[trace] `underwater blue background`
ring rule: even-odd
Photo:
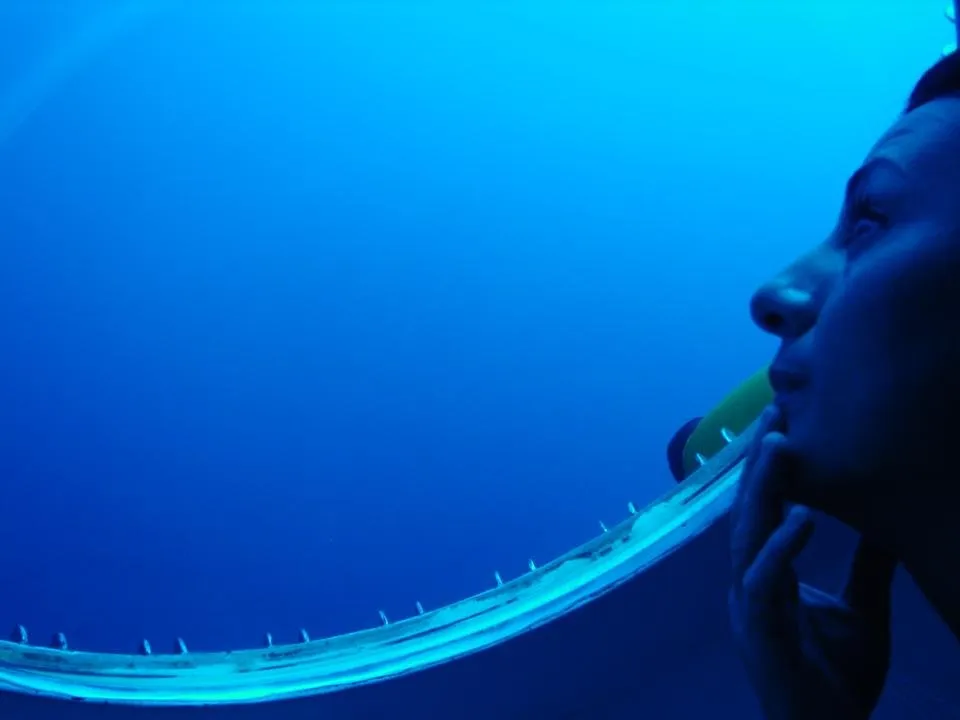
[[[393,620],[462,598],[524,572],[529,557],[544,563],[625,517],[627,501],[645,504],[672,486],[663,453],[678,425],[704,412],[768,359],[775,344],[752,328],[745,308],[754,284],[828,231],[847,175],[899,109],[911,85],[950,36],[934,2],[812,3],[803,11],[750,0],[723,3],[501,4],[336,2],[147,4],[6,2],[0,5],[0,476],[4,516],[0,526],[0,623],[24,623],[38,643],[61,629],[76,648],[132,651],[143,636],[165,651],[179,634],[194,650],[255,646],[267,630],[281,643],[305,626],[314,637],[375,626],[381,609]]]

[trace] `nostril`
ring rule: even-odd
[[[750,309],[753,321],[764,332],[775,334],[782,330],[785,323],[785,318],[777,301],[777,295],[767,286],[758,291],[751,300]]]
[[[783,279],[777,279],[762,286],[751,299],[750,310],[754,322],[762,331],[781,337],[794,336],[803,333],[815,319],[815,310],[812,294]]]
[[[770,312],[765,314],[760,317],[759,325],[763,330],[772,334],[780,334],[784,326],[785,322],[783,316],[777,313]]]

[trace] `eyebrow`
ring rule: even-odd
[[[845,197],[847,203],[857,196],[861,187],[874,175],[883,170],[893,171],[897,175],[904,177],[905,173],[902,167],[892,160],[884,157],[877,157],[869,161],[858,169],[849,179],[846,186]]]

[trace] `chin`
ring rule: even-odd
[[[785,486],[785,500],[804,505],[832,516],[847,524],[858,527],[861,519],[863,484],[858,481],[859,474],[834,461],[837,455],[837,436],[828,436],[819,428],[808,428],[802,420],[795,420],[787,430],[788,447],[796,462],[794,471]]]

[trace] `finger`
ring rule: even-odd
[[[756,422],[756,428],[748,446],[743,467],[741,471],[740,481],[737,487],[736,497],[731,509],[731,524],[735,526],[739,523],[740,508],[742,503],[745,487],[744,478],[752,475],[760,454],[762,442],[768,433],[780,424],[780,410],[774,405],[769,405],[764,410]]]
[[[783,523],[773,533],[743,577],[743,590],[752,600],[757,602],[757,608],[762,612],[764,607],[772,608],[777,605],[766,603],[783,590],[785,581],[796,582],[793,572],[792,563],[807,545],[813,533],[814,523],[809,509],[802,506],[795,506],[790,511]]]
[[[752,563],[760,549],[782,520],[782,510],[769,488],[781,458],[778,452],[778,438],[767,433],[756,439],[756,447],[739,480],[734,508],[731,536],[731,551],[735,580],[742,577]]]
[[[893,554],[869,540],[861,538],[857,545],[851,569],[843,593],[843,598],[850,607],[857,611],[869,614],[889,614],[891,588],[897,565],[897,559]]]
[[[735,581],[742,578],[770,537],[783,522],[783,504],[780,489],[787,467],[787,458],[784,450],[785,438],[778,433],[770,433],[763,439],[756,463],[749,473],[744,474],[740,481],[737,518],[732,529],[731,551]]]

